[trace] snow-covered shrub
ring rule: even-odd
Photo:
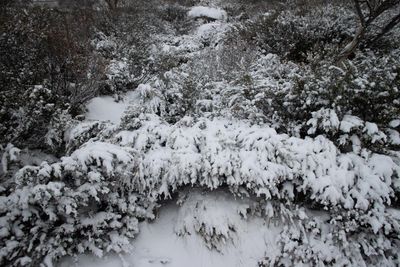
[[[231,36],[226,36],[226,30],[230,30],[228,28],[224,31],[220,32],[218,36],[214,36],[215,48],[205,49],[199,55],[195,57],[185,66],[188,70],[192,70],[191,76],[196,76],[210,82],[219,82],[224,81],[234,83],[236,79],[240,78],[248,72],[258,55],[257,47],[249,45],[240,40],[231,39]]]
[[[201,192],[195,190],[181,192],[182,196],[178,197],[182,203],[175,227],[175,231],[178,236],[183,236],[197,234],[201,236],[209,249],[213,249],[220,250],[230,242],[233,243],[237,242],[236,232],[240,229],[246,221],[247,214],[251,204],[249,200],[238,201],[236,205],[231,204],[236,201],[231,195],[221,190],[216,191],[208,194],[208,199],[204,199]]]
[[[331,56],[337,53],[338,47],[343,41],[350,37],[354,30],[356,23],[350,9],[339,5],[317,5],[313,9],[308,6],[303,7],[300,5],[294,4],[292,8],[285,8],[281,10],[270,10],[264,14],[243,24],[239,24],[237,28],[233,31],[233,35],[238,35],[245,40],[258,46],[267,53],[273,53],[293,61],[300,62],[308,62],[307,57],[308,53]]]
[[[122,169],[133,160],[130,150],[106,143],[94,142],[84,146],[59,162],[50,165],[44,161],[39,167],[28,166],[22,169],[15,175],[17,187],[7,195],[0,196],[1,234],[0,264],[14,266],[37,266],[47,257],[49,261],[63,256],[90,251],[99,256],[111,251],[118,252],[128,252],[131,248],[129,239],[134,237],[138,231],[138,220],[149,218],[153,218],[152,212],[154,204],[142,197],[121,187],[122,176],[115,177],[115,169]]]
[[[69,154],[70,153],[76,150],[84,144],[90,140],[101,140],[102,136],[107,136],[114,131],[116,127],[107,123],[95,121],[93,122],[83,122],[78,124],[73,127],[70,127],[65,134],[66,150]]]
[[[192,75],[185,73],[180,73],[175,70],[172,70],[165,73],[164,76],[149,84],[140,84],[136,90],[138,101],[130,106],[124,117],[122,119],[123,124],[128,125],[135,125],[137,116],[148,113],[157,114],[171,123],[175,123],[187,115],[193,115],[198,109],[201,104],[198,102],[207,91],[201,92],[203,81],[196,75]]]
[[[46,138],[46,134],[54,128],[55,124],[56,114],[60,114],[64,113],[68,110],[68,106],[64,105],[58,101],[56,96],[53,91],[41,85],[37,85],[27,90],[20,98],[25,100],[24,105],[15,110],[12,115],[11,120],[4,119],[3,126],[7,127],[3,141],[11,141],[18,145],[28,146],[36,148],[43,147],[51,138]],[[54,114],[54,120],[52,117]],[[66,129],[61,129],[62,131]]]
[[[123,124],[117,129],[105,131],[101,141],[89,140],[72,154],[51,165],[44,163],[38,167],[25,167],[16,174],[16,189],[0,199],[2,203],[1,218],[5,229],[2,254],[4,263],[27,254],[32,260],[38,260],[48,254],[55,257],[88,250],[101,255],[102,251],[115,250],[119,252],[138,230],[125,220],[136,220],[142,218],[152,218],[151,211],[156,201],[170,196],[184,186],[200,186],[212,190],[226,186],[238,195],[246,191],[265,200],[276,200],[288,203],[313,203],[317,207],[333,210],[327,214],[333,216],[337,213],[342,216],[352,211],[361,233],[373,232],[385,242],[394,242],[392,246],[396,247],[398,228],[389,215],[391,202],[400,188],[399,177],[400,167],[393,158],[364,150],[360,155],[353,153],[341,154],[332,142],[323,137],[301,139],[278,133],[271,128],[241,121],[218,118],[211,119],[186,117],[171,125],[155,114],[137,112],[132,118],[136,118],[136,127]],[[225,241],[234,239],[235,224],[229,223],[230,214],[226,224],[214,224],[208,219],[202,219],[204,209],[199,209],[199,217],[179,230],[195,227],[191,230],[202,235],[211,247],[218,248]],[[264,209],[270,218],[279,213],[291,220],[291,211],[275,212],[273,207]],[[131,196],[137,196],[130,209],[125,206]],[[40,230],[42,240],[31,232],[31,228]],[[77,130],[74,136],[87,135],[87,131]],[[65,231],[65,226],[69,229],[67,237],[57,233]],[[381,246],[386,254],[393,248]],[[109,233],[116,233],[119,238],[115,239]],[[17,240],[13,244],[6,240]],[[14,255],[17,250],[23,253]],[[38,242],[33,248],[32,242]]]
[[[116,54],[117,53],[118,45],[117,40],[111,36],[107,36],[104,32],[98,32],[93,35],[91,42],[91,45],[94,49],[96,52],[100,53],[103,57],[108,58],[113,58]]]
[[[187,184],[199,185],[214,189],[224,185],[231,186],[234,191],[244,187],[258,195],[263,195],[267,198],[291,198],[301,193],[322,205],[340,205],[348,209],[355,208],[367,210],[376,202],[383,204],[389,204],[397,189],[399,167],[396,162],[388,156],[372,153],[364,149],[360,155],[355,153],[341,154],[332,142],[323,137],[300,139],[277,133],[273,129],[239,122],[229,122],[222,119],[197,119],[186,117],[174,125],[170,125],[154,115],[142,114],[137,117],[138,124],[134,131],[123,131],[118,133],[115,140],[118,144],[135,148],[138,153],[149,153],[149,157],[144,156],[135,165],[136,170],[130,180],[134,188],[151,195],[170,195],[170,189],[175,189]],[[279,192],[283,185],[288,188],[287,195]],[[374,185],[367,193],[366,188],[373,181]],[[157,153],[160,149],[164,153]]]
[[[95,57],[90,55],[91,52],[88,45],[90,24],[80,12],[69,13],[65,16],[50,9],[42,7],[6,8],[2,13],[0,45],[0,84],[2,88],[0,95],[0,123],[1,143],[12,142],[19,146],[47,148],[44,138],[47,129],[51,127],[52,113],[62,114],[67,113],[74,117],[82,112],[82,105],[96,93],[96,74],[87,79],[97,67]],[[71,29],[67,34],[65,30],[65,22]]]
[[[120,27],[122,30],[107,36],[101,32],[92,40],[91,44],[103,59],[103,69],[104,79],[99,86],[102,94],[120,94],[135,88],[142,82],[146,82],[153,73],[153,63],[150,57],[150,33],[151,29],[138,22],[131,31],[135,31],[135,35],[128,35],[122,31],[132,26],[133,22],[127,24],[125,20],[115,24],[108,22],[115,27]]]
[[[201,236],[209,248],[223,251],[223,246],[237,243],[237,234],[248,216],[260,216],[268,224],[282,225],[275,251],[269,251],[259,264],[268,266],[319,265],[398,265],[400,178],[399,50],[393,46],[381,51],[363,49],[339,66],[332,63],[333,56],[354,31],[354,17],[345,4],[321,6],[319,1],[288,1],[287,8],[252,17],[242,24],[243,17],[225,19],[226,12],[218,12],[220,21],[204,24],[192,21],[184,35],[176,36],[180,31],[175,24],[186,24],[186,8],[177,5],[171,10],[155,7],[153,0],[121,2],[124,8],[115,10],[98,20],[90,36],[78,50],[84,55],[87,47],[94,48],[89,57],[65,59],[63,46],[52,46],[51,55],[62,55],[53,60],[56,81],[44,78],[47,71],[36,52],[44,51],[39,36],[28,34],[22,23],[16,25],[16,31],[30,40],[25,48],[9,33],[14,25],[8,23],[6,34],[0,36],[1,51],[0,80],[6,89],[1,95],[0,133],[6,133],[0,143],[14,142],[19,147],[30,142],[52,148],[64,157],[46,162],[24,164],[16,159],[17,149],[10,145],[2,147],[2,167],[0,193],[0,265],[37,265],[60,257],[89,251],[99,256],[111,251],[119,253],[132,249],[129,242],[138,232],[138,221],[155,218],[153,212],[159,203],[189,187],[198,187],[213,192],[213,197],[206,200],[193,193],[183,200],[175,231],[182,238],[192,234]],[[120,124],[78,120],[79,105],[103,86],[103,93],[120,93],[133,88],[131,103]],[[228,205],[225,200],[229,199],[222,189],[242,198],[240,207]],[[75,72],[68,76],[58,64],[72,59]],[[35,62],[37,68],[24,69],[24,61]],[[16,69],[8,69],[6,63],[16,61]],[[192,16],[206,16],[201,9]],[[320,4],[306,9],[311,2]],[[22,82],[30,87],[17,87]],[[51,35],[52,43],[58,39]]]
[[[292,221],[284,226],[277,241],[279,245],[280,249],[266,253],[266,257],[259,262],[259,266],[370,266],[397,266],[400,261],[397,251],[400,242],[396,236],[399,232],[399,215],[397,211],[391,210],[377,216],[379,223],[385,223],[385,231],[375,231],[369,228],[365,228],[364,221],[366,218],[370,217],[372,213],[361,215],[354,211],[336,214],[334,212],[329,216],[323,215],[315,216],[315,212],[309,210],[304,213],[303,217],[294,214]]]
[[[237,118],[248,119],[255,121],[274,122],[276,118],[275,104],[280,105],[274,101],[280,101],[278,95],[283,94],[293,88],[296,80],[301,72],[296,64],[289,62],[283,62],[279,56],[273,54],[269,54],[265,56],[258,56],[250,65],[247,70],[239,72],[234,81],[222,86],[221,95],[221,100],[225,108]],[[277,129],[284,125],[276,125]]]
[[[390,53],[382,55],[371,52],[357,54],[356,58],[347,62],[345,66],[339,68],[323,60],[311,65],[301,65],[291,62],[287,62],[277,55],[269,54],[258,58],[252,63],[247,71],[243,71],[234,83],[224,84],[223,90],[218,91],[223,97],[218,102],[221,107],[228,110],[235,117],[267,122],[279,131],[298,136],[315,136],[323,134],[340,147],[347,151],[348,140],[356,138],[360,140],[360,145],[378,150],[395,148],[398,130],[392,128],[389,124],[399,117],[399,65],[399,57],[397,49]],[[357,123],[352,127],[348,124]],[[354,122],[345,121],[349,119]]]
[[[372,53],[366,54],[360,54],[353,60],[348,62],[348,66],[343,69],[331,66],[322,66],[317,70],[302,76],[291,88],[275,92],[271,99],[272,109],[285,124],[295,124],[306,135],[326,134],[333,142],[343,138],[343,134],[348,134],[353,130],[359,129],[361,133],[366,133],[366,138],[359,135],[358,138],[362,139],[365,146],[373,145],[378,140],[387,141],[384,133],[389,127],[389,123],[399,117],[400,108],[399,104],[400,94],[399,68],[397,52],[387,55],[378,56]],[[345,120],[342,127],[339,121],[349,119],[351,115],[362,122],[355,122],[358,126],[347,129]],[[375,133],[381,137],[374,137]]]
[[[107,83],[109,84],[111,92],[113,93],[124,92],[128,90],[133,89],[128,87],[130,83],[134,82],[134,78],[128,68],[127,59],[123,58],[125,59],[119,60],[111,60],[106,69]]]
[[[178,24],[184,22],[184,21],[187,16],[187,9],[183,6],[176,4],[171,4],[164,7],[162,8],[163,18],[163,20],[176,24]]]
[[[4,147],[4,148],[0,146],[1,158],[1,167],[2,173],[7,173],[9,169],[9,165],[13,162],[17,161],[20,151],[20,149],[16,148],[14,145],[10,144]]]

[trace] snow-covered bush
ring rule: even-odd
[[[276,250],[266,254],[265,258],[259,262],[259,266],[374,266],[397,266],[400,261],[397,251],[399,244],[399,240],[394,236],[398,235],[400,225],[398,224],[399,214],[397,211],[390,210],[380,215],[378,224],[381,223],[385,224],[385,231],[374,231],[373,229],[365,228],[364,220],[372,214],[359,214],[353,211],[338,214],[332,213],[329,218],[323,215],[315,216],[315,211],[306,211],[302,217],[295,213],[291,222],[285,225],[277,240],[280,250]]]
[[[168,5],[162,9],[163,17],[164,20],[170,22],[176,23],[176,24],[184,22],[185,19],[187,15],[187,9],[184,7],[178,4],[172,4]]]
[[[0,180],[0,264],[7,266],[36,266],[62,257],[88,251],[100,256],[108,252],[120,253],[131,250],[130,239],[137,235],[139,221],[155,219],[155,208],[166,199],[179,195],[181,208],[174,231],[178,236],[200,235],[208,248],[223,251],[224,246],[238,242],[237,234],[250,215],[264,218],[266,227],[272,223],[280,227],[276,250],[268,251],[260,262],[260,266],[291,266],[295,265],[328,266],[399,265],[400,231],[398,206],[400,197],[400,64],[399,49],[394,46],[362,48],[349,59],[335,65],[332,58],[354,33],[354,15],[345,3],[322,5],[320,1],[288,1],[285,10],[279,7],[246,19],[238,10],[236,18],[226,18],[228,13],[220,9],[183,7],[184,1],[158,9],[152,1],[120,1],[125,8],[91,13],[97,22],[87,29],[90,36],[83,43],[55,42],[63,32],[60,24],[48,33],[51,42],[52,68],[56,73],[47,80],[46,60],[41,61],[45,38],[39,34],[29,35],[23,23],[17,24],[13,36],[12,23],[0,26],[6,33],[0,36],[1,55],[0,81],[5,90],[0,93],[0,124],[2,165]],[[99,92],[119,94],[131,89],[130,104],[119,123],[84,120],[80,115],[83,102]],[[26,151],[25,146],[44,148],[58,154],[51,162],[25,163],[17,156],[19,151],[10,142]],[[190,186],[211,192],[209,200],[188,192]],[[26,20],[36,25],[28,15],[19,14],[15,21]],[[71,44],[74,57],[68,58],[64,46]],[[18,35],[29,39],[26,46],[19,46]],[[227,204],[235,197],[240,206]],[[6,64],[16,61],[15,69],[9,68]],[[209,18],[202,21],[189,20],[205,16]],[[248,5],[258,6],[261,2],[256,0]],[[76,71],[67,75],[70,66]],[[36,64],[24,66],[25,61]]]
[[[2,88],[0,95],[0,123],[1,143],[11,142],[19,146],[37,148],[47,148],[44,138],[48,129],[55,125],[51,117],[56,113],[55,117],[66,113],[74,117],[82,112],[82,105],[97,93],[95,74],[88,78],[97,67],[95,57],[90,55],[88,31],[91,26],[81,13],[71,13],[65,16],[46,8],[36,7],[16,8],[6,8],[1,14],[0,61],[0,84]],[[64,23],[68,24],[71,29],[68,34],[65,32]]]
[[[43,86],[39,85],[29,89],[20,96],[20,100],[25,100],[24,105],[15,110],[12,115],[12,120],[8,120],[4,119],[3,125],[5,132],[3,141],[11,141],[18,145],[27,145],[31,147],[38,148],[43,147],[46,143],[50,145],[55,144],[50,136],[55,134],[54,129],[61,125],[61,135],[65,128],[63,129],[61,121],[56,122],[58,113],[60,117],[68,110],[68,106],[64,105],[58,101],[56,95],[49,89]]]
[[[318,70],[310,74],[301,77],[291,89],[276,92],[272,98],[273,110],[286,123],[294,123],[306,135],[326,134],[333,142],[343,138],[343,134],[348,134],[353,130],[361,129],[358,139],[363,139],[364,146],[374,145],[378,139],[386,142],[385,132],[389,127],[389,123],[399,117],[400,112],[398,99],[400,99],[399,91],[400,85],[398,70],[399,71],[397,51],[390,55],[378,56],[372,53],[366,54],[361,54],[353,60],[348,62],[348,66],[344,68],[339,68],[331,66],[323,66]],[[358,126],[347,129],[345,121],[341,127],[340,121],[350,118],[349,116],[356,116],[355,120],[361,120],[362,122],[355,122]],[[376,124],[373,129],[368,130],[363,127],[368,127],[371,123]],[[369,137],[363,138],[361,132],[366,132]],[[376,133],[381,137],[372,137]],[[382,128],[379,134],[377,127]]]
[[[5,229],[9,229],[3,240],[17,239],[19,243],[5,244],[4,257],[10,257],[16,250],[23,251],[33,259],[37,259],[52,251],[58,256],[86,250],[98,251],[92,246],[106,251],[113,242],[108,231],[116,231],[120,237],[132,237],[135,231],[128,231],[123,218],[145,218],[143,209],[150,203],[169,196],[184,186],[201,186],[211,190],[226,186],[238,194],[244,190],[267,200],[277,200],[295,203],[302,198],[304,202],[314,202],[316,206],[331,208],[341,214],[350,211],[356,212],[358,226],[375,233],[391,231],[398,232],[387,224],[384,215],[400,187],[399,179],[400,167],[391,157],[364,151],[359,155],[353,153],[341,154],[332,142],[323,137],[302,139],[287,136],[265,126],[259,126],[235,120],[184,118],[172,126],[154,114],[137,114],[136,127],[116,129],[103,135],[102,141],[91,140],[59,162],[51,165],[44,163],[38,167],[25,167],[16,174],[17,189],[2,198],[2,216]],[[37,250],[31,250],[28,229],[46,222],[41,231],[50,238],[63,226],[74,225],[68,237],[75,236],[73,244],[61,236],[51,247],[44,248],[44,241],[37,246]],[[203,221],[198,217],[196,232],[202,234],[211,247],[218,247],[223,240],[230,240],[234,232],[221,232],[210,222]],[[89,210],[94,218],[105,212],[113,214],[113,220],[100,223],[102,231],[90,232],[82,220],[82,213]],[[140,201],[131,204],[140,206],[131,213],[109,200],[115,198],[116,204],[126,200],[134,192]],[[92,243],[79,242],[84,228],[86,235],[93,235]],[[20,202],[21,194],[32,197],[24,198],[27,202]],[[20,235],[10,225],[19,225]],[[68,214],[72,214],[73,222],[68,221]],[[227,229],[236,227],[227,223]],[[26,221],[24,216],[31,219]]]
[[[49,165],[45,161],[38,167],[29,166],[22,169],[15,175],[17,186],[10,194],[0,197],[1,235],[0,264],[14,266],[38,266],[46,257],[48,261],[67,255],[72,255],[89,251],[99,256],[110,251],[119,252],[126,252],[130,250],[129,238],[133,238],[138,233],[138,220],[149,218],[153,218],[152,212],[154,205],[143,197],[127,190],[120,186],[123,176],[116,179],[114,169],[122,169],[133,160],[130,150],[106,143],[94,142],[86,145],[58,163]]]
[[[350,37],[353,32],[356,25],[354,17],[350,9],[339,5],[318,5],[314,8],[309,8],[309,5],[302,6],[294,3],[292,8],[281,8],[277,10],[270,10],[266,13],[256,18],[252,18],[248,22],[241,24],[234,30],[233,34],[239,36],[248,42],[257,45],[267,53],[273,53],[293,61],[300,62],[307,62],[307,56],[309,53],[321,56],[325,55],[329,57],[337,53],[338,47],[343,41]]]
[[[180,192],[179,201],[182,206],[179,213],[175,227],[175,231],[178,236],[181,236],[197,234],[201,236],[209,249],[213,249],[220,250],[229,243],[234,243],[238,242],[236,233],[243,225],[246,221],[248,211],[253,203],[249,200],[237,201],[237,205],[231,205],[236,201],[230,194],[221,190],[208,194],[208,199],[204,199],[201,193],[195,190]]]
[[[224,83],[223,90],[217,91],[223,96],[218,103],[221,108],[227,109],[235,117],[267,122],[274,126],[278,131],[304,137],[323,134],[337,145],[345,150],[349,140],[357,136],[363,147],[369,147],[378,150],[394,148],[396,143],[398,130],[392,128],[389,124],[400,116],[399,109],[399,61],[398,51],[394,50],[388,54],[377,54],[371,51],[367,53],[360,53],[352,60],[347,62],[345,66],[339,68],[324,60],[311,65],[300,65],[292,62],[288,62],[276,55],[270,54],[258,57],[246,71],[240,72],[234,83]],[[357,124],[352,127],[348,125],[347,119],[353,120]]]
[[[12,187],[13,182],[11,178],[13,175],[16,170],[17,172],[19,165],[15,166],[19,158],[21,150],[13,145],[14,144],[8,144],[3,147],[4,146],[0,146],[0,152],[1,158],[0,156],[1,161],[0,172],[0,178],[1,183],[0,188],[0,194],[4,193],[8,188],[8,187]]]

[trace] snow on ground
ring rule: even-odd
[[[245,213],[245,209],[249,205],[243,200],[235,199],[228,193],[219,190],[211,193],[203,193],[192,189],[181,206],[171,202],[161,208],[158,218],[153,222],[143,222],[140,227],[140,233],[133,242],[134,252],[130,255],[119,256],[110,254],[106,259],[101,259],[87,255],[79,256],[75,263],[71,258],[65,259],[60,263],[59,267],[75,266],[80,267],[123,267],[127,266],[138,267],[154,267],[158,266],[177,267],[222,267],[257,266],[258,261],[264,256],[265,251],[273,252],[275,248],[275,239],[278,233],[278,228],[273,225],[267,225],[263,219],[254,217],[244,218],[238,213]],[[199,232],[206,231],[207,228],[221,233],[230,228],[235,230],[230,233],[231,238],[220,242],[226,242],[219,247],[220,251],[208,248],[205,237],[198,235]]]
[[[209,7],[201,6],[194,6],[196,7],[192,7],[190,11],[188,12],[188,16],[194,18],[205,17],[210,18],[216,20],[225,20],[227,19],[227,15],[226,11],[222,10],[223,9]]]
[[[108,96],[102,96],[96,97],[89,101],[86,107],[88,111],[86,114],[86,119],[89,120],[110,121],[110,122],[118,124],[130,102],[131,102],[134,97],[134,92],[130,92],[125,95],[121,101],[116,102],[114,97]]]

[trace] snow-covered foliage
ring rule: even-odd
[[[241,201],[236,205],[232,205],[232,200],[224,191],[219,191],[205,199],[203,195],[195,192],[191,193],[187,192],[179,197],[179,202],[183,203],[175,227],[175,231],[178,236],[181,236],[197,234],[201,236],[209,249],[214,249],[221,250],[229,242],[235,243],[238,242],[237,233],[241,227],[247,216],[251,203],[250,201]]]
[[[1,149],[0,151],[2,152],[1,163],[2,163],[1,167],[2,173],[6,174],[8,171],[8,167],[10,163],[17,160],[20,152],[20,149],[17,148],[11,144],[9,144],[4,148],[0,147]]]
[[[92,51],[73,78],[65,74],[63,95],[58,96],[59,83],[41,76],[23,90],[21,107],[12,102],[20,91],[12,91],[23,83],[16,78],[0,80],[9,87],[0,97],[6,105],[1,107],[1,132],[6,134],[0,142],[1,165],[0,180],[0,266],[38,266],[68,256],[89,252],[101,257],[110,252],[119,254],[134,250],[131,241],[139,232],[141,221],[157,220],[158,209],[168,199],[178,198],[180,209],[174,225],[174,234],[180,238],[198,235],[208,248],[222,253],[225,247],[241,242],[242,229],[250,217],[264,221],[261,227],[276,227],[273,243],[257,261],[262,266],[396,266],[400,264],[400,215],[399,211],[400,181],[400,56],[398,33],[383,37],[381,46],[364,44],[348,59],[338,63],[332,60],[353,35],[357,25],[351,7],[345,3],[322,4],[317,1],[290,1],[284,10],[278,5],[246,18],[249,4],[256,10],[258,0],[241,7],[237,1],[226,3],[229,13],[223,9],[223,1],[196,1],[186,6],[179,2],[158,7],[155,1],[137,1],[138,10],[126,0],[124,11],[116,9],[105,17],[102,10],[93,11],[99,21],[90,27],[91,36],[84,42]],[[56,157],[41,157],[40,162],[21,160],[30,147],[43,149],[42,153],[54,153]],[[0,46],[12,47],[5,37],[13,34],[9,27],[7,34],[0,37]],[[16,73],[8,71],[2,62],[0,73]],[[82,113],[82,102],[86,102],[87,113]],[[200,194],[198,187],[209,194],[207,198]],[[236,12],[236,18],[227,16]],[[97,96],[98,92],[109,96]]]
[[[399,230],[390,218],[387,208],[400,188],[400,167],[392,158],[365,150],[359,155],[353,153],[341,154],[332,142],[321,136],[315,139],[300,139],[281,134],[270,128],[237,121],[229,121],[216,118],[212,120],[186,117],[172,127],[153,114],[143,114],[138,117],[135,130],[120,130],[110,137],[102,141],[90,141],[59,162],[51,165],[44,163],[38,167],[26,167],[16,174],[17,189],[7,197],[2,198],[2,211],[5,229],[9,229],[4,236],[17,238],[18,233],[24,232],[25,218],[31,218],[37,224],[42,220],[72,226],[70,235],[81,235],[81,211],[90,208],[94,216],[106,211],[112,215],[96,223],[96,227],[107,227],[100,231],[96,231],[96,239],[91,244],[79,244],[74,238],[74,247],[55,252],[57,256],[96,248],[96,253],[109,250],[108,242],[113,242],[107,231],[111,230],[122,236],[132,237],[135,232],[129,232],[124,222],[130,217],[145,217],[144,204],[133,201],[132,208],[119,206],[135,193],[140,195],[134,199],[154,201],[169,196],[181,187],[188,185],[207,187],[212,190],[226,185],[238,195],[244,190],[268,200],[273,199],[294,203],[300,195],[322,207],[333,207],[339,214],[357,211],[357,223],[372,233],[386,233],[389,242],[391,233],[397,235]],[[196,232],[202,232],[210,246],[219,247],[218,243],[230,238],[230,233],[204,223],[200,213],[193,227]],[[39,245],[34,251],[27,243],[23,255],[33,253],[33,258],[51,251],[46,243],[47,250]],[[14,253],[14,249],[5,245],[4,260]],[[65,221],[64,216],[75,214],[73,222]],[[46,224],[45,232],[60,231]],[[10,228],[6,225],[19,225],[23,228]],[[22,195],[27,202],[20,202]],[[107,218],[115,221],[116,227]],[[36,207],[35,201],[39,201],[40,205]],[[27,241],[16,239],[23,244]]]
[[[39,264],[41,259],[46,257],[50,259],[90,251],[100,257],[106,252],[112,251],[119,252],[130,250],[129,239],[135,236],[138,231],[138,220],[148,218],[153,219],[153,204],[141,196],[125,190],[118,181],[113,178],[117,175],[114,169],[122,169],[134,160],[129,149],[110,144],[99,142],[93,142],[84,146],[59,162],[52,164],[44,162],[39,166],[26,166],[15,174],[16,189],[8,195],[0,197],[1,229],[1,243],[0,262],[4,265],[20,266],[29,264],[33,266]]]

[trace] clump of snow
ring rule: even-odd
[[[396,128],[400,126],[400,119],[395,119],[397,120],[392,120],[389,125],[391,126],[389,127]]]
[[[371,137],[372,141],[372,143],[374,143],[381,140],[386,141],[387,137],[384,133],[380,131],[376,123],[366,122],[365,125],[364,129],[363,129],[366,134]]]
[[[194,18],[206,17],[215,20],[225,20],[227,19],[227,15],[226,11],[222,10],[223,9],[209,7],[201,6],[194,6],[196,7],[192,7],[190,11],[188,12],[188,16]]]
[[[340,126],[340,130],[345,133],[349,133],[355,128],[359,128],[363,126],[363,121],[359,118],[355,116],[349,115],[345,115],[342,120]]]
[[[399,132],[395,130],[390,129],[388,130],[389,136],[389,137],[391,144],[396,145],[400,145],[400,136]]]

